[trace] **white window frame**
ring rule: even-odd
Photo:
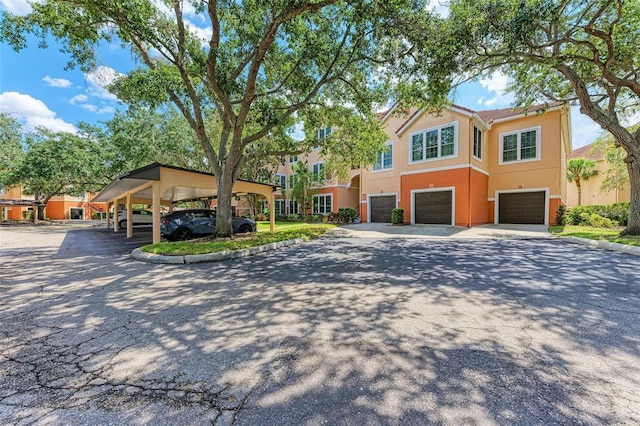
[[[298,155],[290,155],[289,158],[289,163],[292,164],[293,164],[298,162]]]
[[[541,160],[541,126],[536,126],[528,128],[520,129],[515,131],[500,133],[499,138],[498,164],[501,165],[529,162]],[[531,131],[536,131],[536,157],[534,158],[521,159],[521,134]],[[504,137],[516,134],[517,136],[517,142],[516,146],[517,152],[517,160],[503,161]]]
[[[286,214],[286,209],[287,205],[286,200],[282,198],[279,198],[274,200],[274,204],[275,214],[281,216],[285,216]]]
[[[326,126],[316,130],[316,138],[318,141],[322,141],[326,139],[332,132],[332,128],[330,126]],[[320,149],[321,145],[316,145],[311,149],[316,150]]]
[[[326,179],[326,172],[324,166],[325,162],[324,161],[320,161],[312,164],[312,169],[311,167],[312,174],[312,178],[313,182],[321,183],[325,181]],[[323,176],[319,176],[319,174],[316,174],[315,170],[314,170],[317,165],[319,170],[321,166],[322,168]],[[317,180],[316,176],[318,176]]]
[[[288,176],[288,181],[289,189],[293,189],[296,183],[297,183],[298,175],[295,173],[292,174]]]
[[[409,164],[416,164],[441,160],[446,159],[458,158],[459,135],[458,128],[458,121],[456,121],[410,133],[408,144]],[[453,127],[454,131],[454,141],[453,145],[454,150],[452,155],[442,156],[442,129],[449,127]],[[426,158],[426,134],[433,131],[438,131],[438,143],[437,147],[438,151],[438,156],[431,158]],[[422,134],[422,159],[418,160],[413,160],[413,137],[418,134]]]
[[[287,205],[289,213],[290,214],[299,214],[300,210],[300,204],[297,200],[293,199],[289,199]],[[295,204],[295,211],[292,211],[292,208]]]
[[[277,186],[278,186],[282,189],[280,190],[283,191],[287,189],[287,176],[286,174],[278,173],[276,174]],[[284,185],[282,185],[282,181],[284,180]]]
[[[394,145],[393,141],[385,142],[385,147],[389,147],[386,152],[379,153],[377,158],[377,162],[373,164],[372,168],[372,172],[377,173],[375,172],[389,171],[394,169],[393,163]],[[391,164],[388,168],[384,166],[384,159],[385,155],[391,155]],[[379,163],[380,167],[376,168]]]
[[[317,194],[313,196],[312,205],[312,213],[314,214],[318,214],[327,215],[333,212],[333,194],[331,193],[323,193],[321,194]],[[316,211],[316,206],[320,204],[318,203],[320,202],[316,203],[316,199],[324,198],[329,197],[330,201],[330,208],[328,212],[322,212]],[[326,202],[321,205],[325,206]]]
[[[471,150],[472,148],[472,154],[473,158],[479,161],[482,161],[482,155],[483,145],[484,133],[482,129],[475,125],[473,125],[472,145]],[[478,145],[479,149],[478,150],[480,155],[476,155],[476,133],[480,136],[479,144]]]

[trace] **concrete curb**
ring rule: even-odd
[[[633,255],[640,256],[640,246],[634,246],[623,244],[599,240],[592,240],[583,238],[575,237],[560,237],[560,238],[574,243],[591,246],[592,247],[621,252]]]
[[[145,252],[138,248],[134,249],[131,254],[132,259],[150,263],[163,264],[188,264],[206,262],[212,262],[236,258],[240,258],[250,256],[284,247],[300,244],[304,242],[304,239],[300,238],[297,239],[287,240],[249,248],[236,250],[227,250],[219,252],[209,253],[197,255],[172,256],[164,255],[159,255]]]

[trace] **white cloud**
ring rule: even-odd
[[[501,95],[505,93],[508,81],[508,77],[500,71],[497,71],[491,75],[487,78],[483,78],[479,81],[482,87],[491,92],[495,92],[497,95]]]
[[[477,102],[486,106],[499,108],[500,107],[507,107],[511,105],[515,99],[512,93],[506,91],[508,83],[508,76],[499,71],[497,71],[492,74],[479,80],[480,85],[492,96],[488,99],[484,96],[480,98]]]
[[[30,13],[32,9],[29,3],[25,0],[0,0],[0,4],[2,5],[3,9],[15,15],[24,16]]]
[[[53,78],[48,75],[41,79],[44,81],[51,87],[67,88],[72,86],[72,84],[70,80],[59,78]]]
[[[56,117],[56,113],[50,110],[42,101],[27,95],[16,92],[5,92],[0,94],[0,112],[9,114],[24,123],[26,131],[33,131],[39,126],[44,127],[53,131],[63,131],[75,133],[77,130],[73,124],[68,123],[61,119]]]
[[[434,12],[440,15],[445,18],[449,16],[449,8],[448,4],[449,4],[448,0],[429,0],[427,7],[426,5],[427,10]]]
[[[87,92],[90,96],[117,102],[118,99],[115,95],[109,92],[106,88],[109,84],[113,83],[116,79],[122,75],[113,69],[105,66],[101,66],[92,72],[85,75],[85,78],[88,84]]]
[[[75,96],[70,99],[69,103],[73,105],[79,104],[87,101],[88,100],[88,96],[84,94],[80,94]]]

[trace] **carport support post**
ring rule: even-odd
[[[152,240],[153,244],[159,243],[161,240],[160,224],[161,214],[160,186],[160,181],[154,181],[152,185]]]
[[[275,228],[275,210],[274,195],[273,191],[272,191],[269,196],[269,201],[268,199],[269,204],[270,220],[270,232],[274,232]]]
[[[133,218],[131,204],[131,193],[127,191],[126,201],[127,223],[127,238],[132,238],[133,236],[133,223],[132,225]]]

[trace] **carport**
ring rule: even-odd
[[[109,224],[109,210],[111,206],[115,206],[114,211],[117,215],[117,204],[125,204],[127,213],[127,238],[133,237],[132,204],[152,204],[153,222],[153,243],[161,242],[160,224],[161,204],[172,208],[173,203],[186,202],[217,197],[217,181],[213,174],[154,163],[121,175],[115,179],[93,198],[92,202],[102,202],[107,203],[107,224]],[[249,194],[258,194],[263,196],[268,200],[270,213],[270,230],[274,230],[275,217],[274,200],[275,186],[237,179],[233,187],[233,195],[237,196]],[[114,232],[119,231],[115,217],[113,222]]]

